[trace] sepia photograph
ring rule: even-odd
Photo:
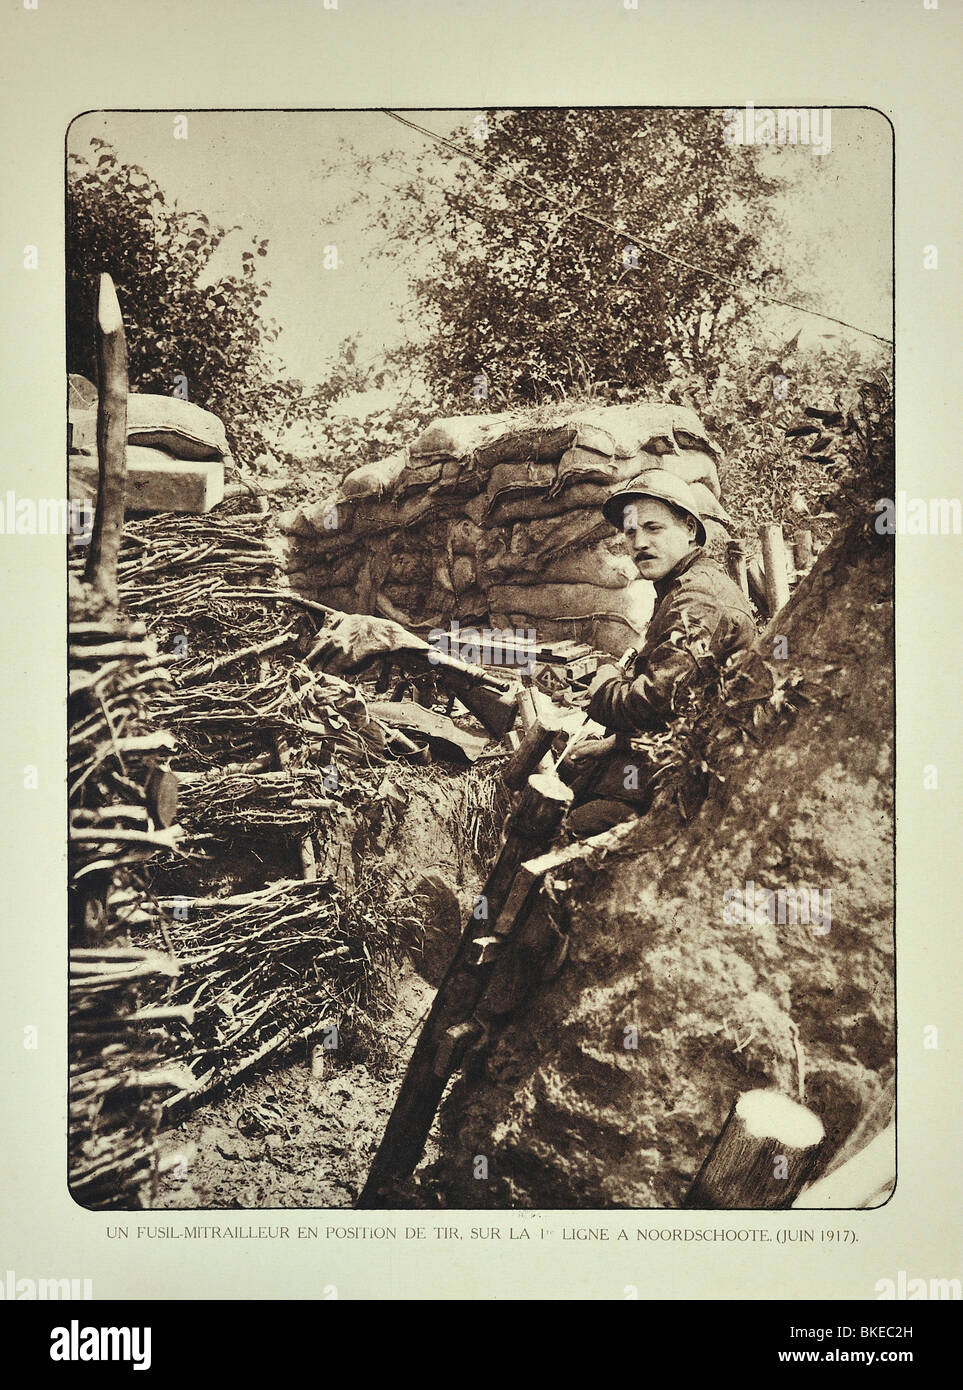
[[[894,536],[954,527],[951,505],[896,495],[893,452],[893,127],[875,109],[743,106],[341,110],[95,111],[76,117],[66,135],[66,372],[68,457],[69,1193],[82,1208],[127,1211],[293,1209],[365,1210],[850,1209],[883,1206],[896,1183],[894,952]]]

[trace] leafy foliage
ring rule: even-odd
[[[385,252],[400,254],[418,242],[432,247],[428,270],[415,279],[416,317],[426,343],[420,365],[447,409],[478,409],[553,399],[588,390],[607,399],[625,399],[658,386],[677,374],[698,373],[713,382],[738,330],[753,312],[750,301],[733,287],[778,289],[781,277],[763,250],[774,229],[771,196],[779,186],[760,172],[757,150],[726,145],[719,112],[650,109],[493,111],[486,114],[484,139],[476,142],[470,129],[454,139],[477,150],[488,171],[452,152],[438,177],[436,149],[419,161],[387,213],[382,207],[374,222],[390,234]],[[487,396],[473,403],[476,378],[483,378]],[[682,260],[657,256],[648,246],[664,248]]]
[[[866,355],[842,343],[799,351],[794,338],[772,356],[745,340],[734,342],[728,357],[710,385],[705,378],[694,374],[674,379],[664,390],[669,399],[693,407],[721,448],[727,462],[721,477],[725,504],[734,520],[736,534],[755,535],[758,524],[775,521],[789,527],[804,525],[825,540],[838,514],[838,493],[853,468],[866,472],[856,453],[859,428],[855,413],[870,382],[890,398],[888,410],[892,416],[891,388],[888,383],[889,356],[883,348]],[[805,410],[818,411],[819,415],[805,416]]]
[[[241,229],[214,226],[204,214],[171,207],[157,183],[140,167],[124,164],[105,140],[93,139],[97,162],[74,155],[68,161],[66,238],[68,370],[95,379],[93,322],[97,275],[109,271],[116,285],[127,332],[131,389],[172,395],[183,375],[188,398],[223,418],[234,455],[246,463],[270,446],[280,429],[317,408],[305,398],[301,382],[284,377],[268,346],[278,337],[278,327],[261,313],[270,283],[259,278],[258,263],[268,252],[267,239],[252,238],[240,255],[241,273],[210,276],[210,260],[228,233]]]

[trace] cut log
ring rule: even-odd
[[[178,775],[165,768],[156,766],[151,769],[145,784],[145,793],[148,810],[155,824],[163,828],[168,828],[176,822],[178,805],[179,783]]]
[[[804,1184],[812,1178],[821,1159],[825,1135],[823,1125],[812,1111],[776,1091],[754,1090],[740,1095],[681,1205],[690,1209],[782,1209],[790,1207]]]

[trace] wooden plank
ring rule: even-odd
[[[524,786],[532,772],[537,770],[552,771],[551,767],[540,767],[560,731],[560,725],[553,719],[546,720],[539,715],[525,733],[517,749],[513,754],[504,771],[503,782],[512,791],[520,790]]]
[[[777,523],[759,525],[759,534],[763,555],[763,564],[767,603],[771,617],[775,615],[789,600],[789,589],[787,559],[782,529]]]
[[[478,906],[470,915],[457,950],[434,1001],[415,1048],[358,1205],[368,1209],[384,1204],[394,1182],[408,1176],[418,1163],[452,1070],[445,1060],[451,1031],[471,1021],[490,981],[496,963],[490,951],[491,923],[497,919],[510,893],[519,865],[538,847],[549,843],[572,799],[572,791],[554,776],[532,775],[511,818],[502,848],[477,902],[485,911],[477,916]],[[481,960],[475,942],[482,940]]]

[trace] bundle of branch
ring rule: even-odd
[[[165,954],[126,947],[74,948],[70,953],[69,1012],[70,1031],[69,1098],[69,1187],[76,1200],[89,1207],[141,1204],[143,1184],[156,1178],[158,1169],[154,1141],[162,1116],[162,1098],[191,1084],[189,1073],[167,1061],[168,1035],[157,1030],[160,1022],[170,1025],[173,1016],[169,1008],[137,1008],[141,989],[150,988],[159,996],[177,974],[177,963]]]
[[[173,738],[153,725],[150,707],[169,680],[169,673],[158,661],[154,644],[146,639],[143,624],[113,618],[94,622],[72,622],[69,627],[68,765],[72,926],[77,940],[87,945],[99,944],[108,936],[107,889],[122,866],[136,864],[159,851],[174,849],[177,834],[170,786],[158,761],[176,747]]]
[[[317,812],[332,808],[336,804],[326,792],[322,773],[308,769],[267,773],[202,776],[180,775],[179,819],[187,832],[228,833],[233,837],[264,832],[304,831],[312,826]]]
[[[165,1065],[159,1037],[138,1007],[142,988],[156,989],[177,973],[172,958],[127,947],[130,899],[143,897],[142,863],[162,850],[174,851],[179,833],[175,824],[176,794],[160,761],[176,746],[169,735],[153,726],[149,707],[170,680],[141,624],[117,616],[70,622],[68,697],[70,971],[69,1014],[70,1068],[69,1182],[75,1198],[90,1207],[139,1204],[141,1185],[156,1173],[155,1137],[161,1113],[160,1095],[184,1087],[184,1078]]]
[[[265,536],[269,518],[260,514],[190,516],[162,514],[126,525],[119,566],[119,580],[125,606],[142,617],[158,644],[185,672],[206,658],[216,659],[246,649],[254,649],[279,637],[285,625],[278,614],[238,597],[245,589],[273,581],[280,568]],[[257,679],[256,659],[247,667]]]
[[[336,1028],[335,1045],[342,1045],[350,1032],[377,1025],[389,1006],[391,966],[420,929],[415,915],[390,895],[386,882],[375,872],[351,894],[330,879],[308,882],[280,879],[264,890],[225,898],[180,899],[168,929],[181,963],[181,973],[168,1002],[193,1010],[192,1035],[188,1049],[172,1038],[171,1053],[191,1071],[193,1081],[164,1103],[168,1109],[233,1083],[267,1058],[277,1059],[294,1041]]]
[[[118,616],[117,560],[122,542],[126,470],[125,447],[128,387],[123,323],[113,283],[107,274],[100,278],[95,335],[100,386],[96,424],[99,476],[96,519],[80,576],[77,554],[69,578],[69,727],[70,1077],[69,1182],[75,1197],[90,1207],[124,1202],[156,1168],[154,1140],[160,1115],[159,1094],[183,1086],[183,1078],[160,1065],[159,1034],[141,1031],[157,1018],[138,1009],[140,990],[174,978],[178,968],[168,955],[132,950],[125,945],[127,922],[116,915],[120,900],[138,880],[140,861],[175,842],[176,783],[153,757],[174,747],[169,735],[151,728],[147,707],[152,695],[169,680],[143,624]]]
[[[248,518],[162,514],[126,525],[119,563],[119,578],[127,608],[150,607],[163,598],[174,599],[183,591],[204,590],[211,580],[221,581],[218,587],[249,584],[275,574],[280,566],[265,542],[264,531],[269,519],[256,513]]]
[[[220,761],[249,762],[263,757],[269,749],[271,735],[282,731],[295,736],[298,730],[297,705],[286,671],[274,670],[258,683],[245,683],[233,678],[208,681],[159,694],[155,707],[157,714],[174,733],[178,741],[178,765],[187,769],[205,769]]]
[[[286,665],[269,668],[256,684],[229,679],[203,679],[203,669],[196,680],[182,678],[177,689],[158,697],[155,709],[179,739],[178,764],[188,770],[201,770],[220,762],[267,766],[279,736],[288,748],[293,765],[326,767],[338,762],[372,764],[384,762],[385,737],[381,726],[368,716],[367,708],[356,687],[289,658]]]

